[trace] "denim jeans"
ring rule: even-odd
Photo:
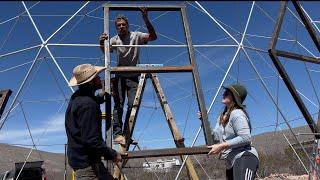
[[[131,77],[119,77],[119,76],[114,79],[112,87],[113,87],[113,97],[114,101],[113,118],[114,121],[113,126],[113,133],[114,137],[118,135],[124,135],[128,126],[128,123],[132,108],[133,102],[134,101],[139,81],[139,76]],[[128,102],[127,107],[127,111],[126,113],[124,127],[123,126],[122,118],[123,114],[123,110],[126,94]]]
[[[111,180],[115,179],[113,177],[107,170],[104,166],[102,162],[98,162],[100,163],[97,163],[88,167],[81,169],[79,169],[75,170],[75,174],[76,180]]]

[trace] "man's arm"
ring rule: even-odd
[[[100,48],[104,55],[105,52],[104,49],[104,41],[108,39],[108,35],[106,33],[102,33],[99,38],[99,40]],[[112,44],[109,45],[110,52],[112,52]]]
[[[153,41],[157,39],[157,36],[153,26],[150,21],[149,21],[147,8],[144,7],[142,8],[141,9],[142,16],[148,30],[149,35],[145,37],[145,41],[147,42],[148,41]]]

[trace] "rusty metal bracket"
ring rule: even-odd
[[[0,119],[4,111],[6,105],[8,101],[10,96],[12,93],[13,92],[9,89],[7,90],[1,90],[0,93]]]

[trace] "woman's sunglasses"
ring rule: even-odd
[[[231,92],[227,90],[227,92],[226,90],[223,94],[223,96],[228,96],[233,94]]]

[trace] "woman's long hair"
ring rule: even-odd
[[[248,119],[249,119],[249,116],[246,110],[235,103],[234,100],[235,99],[233,95],[232,96],[233,101],[232,104],[229,109],[227,106],[225,106],[223,111],[220,116],[219,121],[219,125],[221,125],[225,126],[229,121],[230,116],[232,111],[236,109],[240,109],[244,112]],[[251,125],[249,121],[248,123],[249,123],[250,130],[251,129]]]

